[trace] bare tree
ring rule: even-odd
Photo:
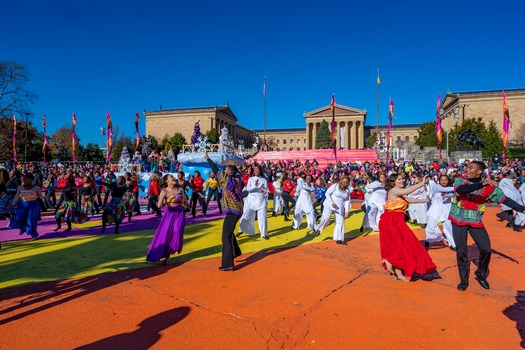
[[[0,61],[0,117],[10,117],[14,114],[23,115],[31,115],[31,107],[36,101],[38,99],[38,95],[25,87],[29,80],[29,73],[25,66],[14,62],[8,62]]]

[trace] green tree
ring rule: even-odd
[[[368,149],[372,149],[376,143],[377,139],[377,132],[374,132],[367,138],[366,143],[366,148]]]
[[[490,158],[496,152],[501,155],[503,152],[502,136],[501,133],[493,120],[491,120],[485,132],[481,136],[484,142],[484,146],[482,148],[482,154],[483,158]],[[508,150],[505,154],[509,154]]]
[[[320,125],[320,127],[316,135],[315,148],[318,149],[329,149],[330,147],[330,132],[328,126],[328,122],[325,121],[327,120],[323,120]]]
[[[92,143],[88,143],[83,149],[80,156],[81,156],[80,160],[85,161],[105,161],[104,157],[103,152],[99,147],[97,144]]]
[[[483,136],[486,132],[486,127],[484,123],[481,118],[467,118],[460,125],[459,123],[454,125],[450,132],[449,143],[449,147],[450,151],[452,151],[463,148],[466,149],[475,149],[475,147],[465,142],[458,139],[458,137],[460,134],[468,129],[472,131],[477,137],[483,138]]]
[[[12,117],[8,118],[0,117],[0,159],[6,161],[13,159],[13,134],[14,122]],[[35,129],[30,120],[28,120],[27,129],[27,161],[38,161],[42,159],[42,135]],[[19,120],[17,117],[16,132],[16,147],[17,159],[20,163],[24,161],[26,148],[26,127],[25,120]]]
[[[63,126],[54,133],[53,133],[49,139],[50,143],[50,147],[52,152],[53,157],[61,161],[72,161],[72,144],[71,139],[72,131],[72,127]],[[77,134],[75,137],[76,145],[80,145],[80,139]]]
[[[111,158],[113,162],[117,162],[120,158],[123,148],[125,147],[129,150],[134,150],[135,144],[132,138],[125,135],[124,132],[121,132],[119,126],[117,125],[113,133],[114,137]],[[158,148],[158,142],[157,145]]]
[[[220,136],[216,128],[213,128],[206,132],[205,137],[206,135],[210,143],[215,144],[217,144],[219,141],[219,136]]]
[[[29,83],[29,72],[25,66],[14,62],[0,61],[0,117],[11,118],[13,114],[17,114],[20,119],[31,113],[31,107],[39,97],[25,86]]]
[[[170,144],[176,156],[182,149],[182,147],[185,143],[186,145],[186,140],[184,136],[180,133],[175,133],[170,140]]]
[[[422,124],[418,132],[418,137],[415,143],[421,147],[437,147],[438,142],[436,134],[436,121],[428,122]],[[442,145],[444,144],[443,140],[446,140],[446,136],[443,132],[442,141]]]

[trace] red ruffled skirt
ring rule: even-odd
[[[428,253],[412,231],[407,225],[405,221],[403,212],[385,211],[381,217],[379,224],[380,249],[381,257],[389,262],[395,267],[404,271],[406,277],[410,278],[415,274],[423,275],[434,272],[436,267]],[[383,266],[386,269],[385,263]]]

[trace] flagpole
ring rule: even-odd
[[[379,90],[380,84],[379,67],[377,67],[377,84],[376,103],[376,138],[378,134],[379,136],[379,126],[378,128],[379,122]]]
[[[263,123],[264,127],[264,134],[263,141],[265,148],[266,146],[266,78],[264,78],[264,119]]]

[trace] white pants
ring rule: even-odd
[[[295,229],[299,229],[300,225],[302,224],[303,216],[303,212],[301,211],[295,211],[294,214],[292,226]],[[311,230],[315,230],[315,214],[314,210],[313,210],[308,213],[304,213],[306,214],[307,222],[307,229]]]
[[[267,229],[268,231],[267,224],[267,209],[268,208],[264,207],[256,211],[251,209],[247,206],[245,206],[243,214],[240,220],[240,231],[246,233],[250,235],[255,235],[255,229],[254,224],[256,213],[257,217],[260,231],[260,237],[266,237],[268,234]]]
[[[332,211],[332,209],[329,205],[325,205],[323,211],[321,219],[319,223],[315,226],[315,230],[321,232],[330,222],[330,217],[332,213],[334,213],[335,219],[335,223],[333,239],[337,241],[338,240],[344,240],[344,216]]]
[[[369,227],[370,227],[375,231],[379,231],[378,224],[379,220],[379,209],[374,205],[369,205],[367,208],[367,212],[365,215],[367,216]]]
[[[274,194],[273,201],[273,212],[275,213],[279,213],[283,211],[284,209],[284,203],[281,195]]]
[[[426,236],[426,241],[431,242],[439,242],[443,241],[443,235],[438,225],[439,221],[435,218],[429,216],[428,219],[427,226],[425,230]],[[451,221],[446,219],[443,223],[443,232],[445,235],[446,239],[451,247],[455,247],[456,246],[453,238]]]

